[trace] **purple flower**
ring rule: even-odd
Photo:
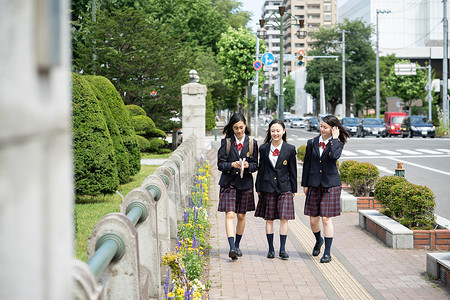
[[[169,267],[168,270],[166,277],[165,283],[163,287],[164,291],[164,295],[166,296],[166,299],[169,292],[169,288],[171,280],[170,281],[171,277],[171,271]]]
[[[187,209],[184,213],[184,223],[188,223],[189,221],[189,212]]]

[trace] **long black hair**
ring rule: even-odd
[[[237,112],[233,114],[228,123],[224,128],[223,131],[224,135],[225,133],[226,138],[230,138],[231,137],[234,135],[233,126],[235,124],[240,121],[242,121],[245,125],[245,133],[246,135],[250,135],[250,131],[247,126],[246,121],[246,120],[243,114],[239,112]]]
[[[349,139],[349,135],[348,133],[337,118],[335,116],[331,115],[327,115],[321,120],[324,122],[328,124],[329,126],[334,127],[336,127],[335,126],[339,128],[339,136],[338,138],[341,142],[345,144],[347,140],[348,137]]]
[[[263,144],[268,144],[271,142],[272,138],[271,139],[271,134],[270,130],[272,125],[276,124],[280,124],[283,128],[285,131],[285,125],[283,121],[279,119],[273,119],[269,125],[268,129],[266,132],[266,136]],[[287,142],[287,135],[286,130],[282,137],[282,140],[285,142]]]

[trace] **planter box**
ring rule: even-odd
[[[419,230],[411,230],[392,219],[375,210],[359,210],[359,225],[375,235],[389,246],[393,248],[414,249],[441,250],[450,251],[450,229]],[[447,222],[449,221],[444,218],[437,216],[438,221]],[[439,228],[447,228],[446,225],[438,225]]]
[[[413,249],[414,245],[413,240],[413,231],[404,226],[399,223],[375,210],[359,210],[359,226],[367,230],[375,235],[389,246],[395,249]]]
[[[450,284],[450,253],[427,253],[427,265],[426,267],[427,273],[431,275],[435,279],[439,280],[446,285]]]
[[[384,207],[373,197],[357,197],[357,206],[358,210],[371,210],[373,209],[378,211]]]
[[[414,236],[414,249],[440,250],[446,250],[446,251],[450,250],[450,230],[444,229],[437,229],[433,230],[413,230]]]

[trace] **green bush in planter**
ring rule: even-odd
[[[348,182],[352,187],[357,197],[358,196],[368,196],[373,189],[373,187],[377,179],[378,179],[379,173],[378,169],[372,164],[366,162],[362,163],[358,163],[353,165],[349,168]]]
[[[297,158],[301,161],[303,162],[304,160],[305,155],[306,151],[306,145],[304,145],[300,146],[297,150]]]
[[[359,162],[352,160],[348,160],[343,162],[342,162],[339,168],[340,176],[342,182],[344,182],[348,183],[349,181],[349,168],[354,165],[359,163]]]
[[[435,218],[434,211],[436,205],[433,192],[428,187],[416,185],[406,182],[402,182],[392,186],[390,196],[391,199],[389,207],[394,214],[394,217],[403,225],[411,229],[431,229],[435,223]]]
[[[408,181],[405,178],[397,176],[384,176],[377,180],[375,184],[374,191],[374,195],[378,202],[384,206],[385,207],[389,207],[391,188],[398,183],[404,182]]]

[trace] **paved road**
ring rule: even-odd
[[[405,170],[405,177],[411,182],[415,184],[424,185],[430,188],[436,196],[436,213],[450,220],[450,139],[433,138],[435,139],[418,137],[412,138],[382,138],[370,137],[360,138],[352,137],[346,145],[340,160],[354,160],[372,163],[377,166],[380,172],[380,176],[393,175],[398,162],[402,163]],[[317,132],[309,132],[305,129],[293,128],[287,128],[287,133],[288,141],[298,147],[302,145],[306,145],[307,140],[317,135]],[[260,136],[264,135],[267,126],[259,126],[259,132]]]

